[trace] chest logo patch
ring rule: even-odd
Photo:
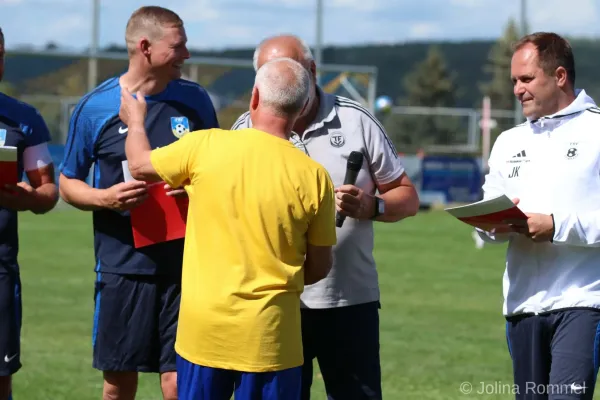
[[[171,126],[172,132],[178,139],[182,137],[190,131],[190,127],[188,118],[182,116],[180,117],[171,117]]]
[[[0,146],[4,146],[6,141],[7,134],[7,130],[5,129],[0,129]]]
[[[571,160],[577,158],[578,154],[578,148],[576,147],[571,147],[567,150],[566,157],[567,159]]]
[[[332,132],[330,135],[330,144],[334,147],[338,147],[336,148],[342,147],[345,143],[345,138],[341,132]]]

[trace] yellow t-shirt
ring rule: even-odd
[[[303,365],[300,317],[300,295],[304,288],[303,267],[307,243],[318,246],[330,246],[336,243],[334,194],[332,181],[323,167],[287,141],[255,129],[232,131],[212,129],[189,133],[171,145],[151,151],[151,163],[162,179],[173,187],[184,185],[190,199],[186,232],[180,311],[175,349],[178,354],[192,363],[209,367],[249,372],[275,371]]]

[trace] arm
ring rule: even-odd
[[[25,146],[22,157],[23,167],[29,183],[23,181],[7,187],[8,191],[3,191],[0,196],[0,202],[8,208],[19,211],[29,210],[36,214],[43,214],[53,209],[58,201],[58,193],[54,176],[54,168],[53,161],[48,148],[48,143],[50,139],[50,134],[46,124],[42,117],[36,109],[30,108],[27,116],[21,125],[25,140]]]
[[[61,173],[59,177],[59,191],[62,199],[69,204],[83,211],[92,211],[101,209],[106,207],[104,199],[105,189],[96,189],[91,187],[84,181],[77,178],[70,178]]]
[[[419,200],[417,192],[412,182],[404,171],[401,176],[389,183],[378,185],[378,190],[382,199],[384,200],[385,206],[383,214],[374,219],[381,222],[396,222],[408,217],[415,216],[419,208]],[[375,204],[373,204],[372,209],[374,214]]]
[[[485,177],[485,181],[483,187],[483,198],[485,199],[501,195],[505,193],[504,178],[501,172],[497,166],[500,161],[498,160],[499,144],[501,140],[501,135],[496,141],[492,149],[488,162],[488,172]],[[488,243],[502,243],[507,242],[513,233],[502,233],[486,232],[476,227],[476,231],[482,240]]]
[[[177,188],[190,183],[193,176],[203,139],[210,134],[198,131],[189,133],[173,143],[155,150],[151,150],[144,126],[144,121],[146,114],[146,103],[143,95],[139,93],[135,99],[124,87],[122,93],[120,115],[123,122],[128,125],[129,129],[125,147],[129,168],[133,179],[157,181],[163,180],[170,187]]]
[[[546,216],[547,224],[547,229],[549,233],[550,239],[555,245],[565,245],[587,247],[600,247],[600,210],[592,212],[584,213],[554,213],[553,216]]]
[[[69,204],[83,211],[93,211],[103,209],[111,209],[117,211],[124,211],[133,208],[144,201],[148,197],[146,183],[142,181],[124,182],[115,185],[107,189],[99,189],[90,187],[86,182],[78,178],[70,178],[61,173],[59,180],[59,190],[61,198]]]
[[[53,209],[58,201],[58,191],[54,176],[54,165],[46,143],[28,148],[24,152],[24,164],[27,177],[33,190],[33,196],[29,209],[36,214],[43,214]]]
[[[332,246],[315,246],[308,243],[304,268],[304,279],[305,285],[311,285],[325,278],[328,274],[332,266],[333,261]]]
[[[527,224],[512,227],[516,233],[523,235],[538,243],[545,242],[550,242],[560,246],[595,247],[600,247],[600,210],[581,213],[556,213],[551,215],[535,213],[526,213],[527,217]]]
[[[386,132],[379,122],[363,117],[363,127],[366,145],[369,155],[371,173],[375,180],[380,197],[384,202],[384,213],[374,219],[378,222],[396,222],[408,217],[416,216],[420,204],[417,191],[406,173],[396,149]],[[368,205],[368,211],[367,218],[372,218],[375,214],[374,198],[373,203]]]
[[[314,284],[328,275],[333,263],[332,247],[337,241],[335,223],[335,205],[333,184],[328,174],[324,169],[320,169],[317,176],[318,194],[319,197],[316,202],[316,211],[315,215],[310,222],[307,233],[307,252],[304,267],[304,277],[306,285]]]
[[[146,102],[143,94],[138,92],[135,99],[126,88],[122,88],[120,118],[128,127],[128,132],[125,144],[125,151],[131,175],[135,180],[150,181],[160,181],[161,178],[153,166],[151,160],[151,148],[144,125],[147,109]]]
[[[405,171],[398,154],[391,140],[379,122],[368,114],[360,113],[360,127],[365,143],[366,155],[369,171],[375,183],[380,194],[379,198],[384,201],[384,212],[373,220],[384,222],[396,222],[408,217],[415,216],[419,208],[419,200],[417,191]],[[376,208],[376,201],[374,196],[353,185],[345,185],[335,190],[340,213],[348,215],[356,219],[374,219]]]
[[[62,199],[69,204],[81,210],[92,211],[106,208],[121,211],[133,208],[145,200],[147,196],[145,182],[136,181],[119,183],[107,189],[92,188],[85,182],[94,159],[94,138],[95,126],[87,110],[83,110],[83,101],[76,108],[71,119],[69,127],[69,133],[65,147],[65,153],[61,168],[61,173],[59,177],[59,192]]]
[[[59,177],[59,193],[62,199],[69,204],[81,210],[88,211],[98,210],[104,207],[103,194],[105,190],[92,188],[85,182],[93,162],[93,148],[94,124],[89,115],[85,112],[83,103],[81,100],[74,111],[70,120],[68,137],[65,146],[65,153],[60,169],[61,173]]]
[[[36,214],[43,214],[53,209],[58,200],[58,193],[54,177],[54,168],[50,154],[46,143],[40,144],[26,148],[23,154],[24,167],[29,183],[22,181],[15,185],[9,185],[6,191],[0,192],[0,202],[4,207],[18,211],[30,211]]]

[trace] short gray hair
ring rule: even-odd
[[[300,44],[302,48],[303,61],[308,62],[314,61],[314,58],[310,48],[306,42],[302,39],[294,35],[278,35],[276,36],[272,36],[265,39],[259,43],[254,52],[253,57],[253,66],[255,71],[258,71],[258,60],[260,52],[264,44],[268,41],[275,38],[283,36],[289,36],[295,38]]]
[[[269,107],[277,114],[283,116],[289,116],[301,112],[306,103],[309,95],[309,86],[310,80],[308,71],[298,62],[290,58],[277,58],[266,63],[257,71],[255,79],[255,86],[258,90],[260,94],[260,102],[264,105]]]

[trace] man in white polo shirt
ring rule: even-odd
[[[329,276],[317,284],[306,286],[302,298],[302,328],[305,365],[303,373],[303,399],[309,399],[313,373],[312,359],[317,358],[329,398],[337,400],[378,399],[382,398],[379,350],[379,317],[380,297],[377,272],[373,254],[373,221],[394,222],[416,214],[419,206],[418,194],[404,171],[397,152],[382,126],[372,114],[357,102],[323,92],[316,84],[316,66],[309,48],[301,39],[288,34],[267,38],[257,47],[254,57],[255,70],[269,60],[282,57],[289,57],[301,63],[310,73],[312,81],[309,103],[294,127],[296,134],[290,140],[300,149],[327,168],[336,188],[336,202],[338,211],[348,217],[341,228],[337,229],[338,244],[334,248],[334,264]],[[348,157],[352,151],[362,151],[364,160],[355,185],[343,185]],[[237,120],[231,129],[241,129],[251,126],[250,116],[246,112]]]
[[[504,313],[507,321],[506,334],[513,365],[514,380],[519,392],[516,399],[592,399],[600,359],[600,110],[584,90],[575,90],[575,63],[571,45],[555,33],[533,33],[516,43],[511,65],[511,72],[515,94],[522,105],[527,121],[501,134],[494,145],[489,161],[490,169],[484,185],[484,199],[504,194],[515,201],[528,217],[527,222],[514,226],[515,232],[498,234],[480,232],[484,241],[509,242],[504,277]]]

